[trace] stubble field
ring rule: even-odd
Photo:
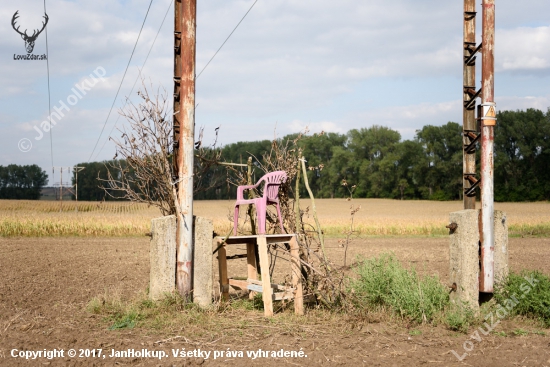
[[[0,204],[0,233],[4,236],[26,236],[30,237],[53,236],[140,236],[149,231],[151,218],[160,216],[160,211],[144,204],[134,204],[115,202],[64,202],[61,207],[59,202],[2,200]],[[354,216],[354,229],[359,236],[446,236],[449,212],[462,210],[462,202],[406,201],[379,199],[316,199],[316,206],[322,228],[328,236],[338,237],[350,229],[352,208],[361,208]],[[507,212],[510,236],[550,236],[550,202],[537,202],[535,203],[495,203],[495,209]],[[216,233],[225,234],[232,228],[233,201],[195,201],[193,214],[212,219]],[[301,199],[300,207],[307,212],[304,217],[306,222],[313,224],[311,200]]]
[[[282,364],[312,366],[327,365],[396,366],[432,365],[447,366],[550,366],[550,332],[531,320],[517,319],[505,320],[479,342],[472,340],[469,333],[452,332],[442,325],[409,325],[377,313],[361,318],[309,308],[305,317],[297,317],[288,311],[281,311],[271,320],[264,319],[261,311],[237,302],[207,312],[180,306],[172,299],[154,307],[145,300],[149,277],[149,239],[142,234],[149,231],[149,220],[159,215],[156,210],[142,206],[106,203],[80,203],[78,214],[66,202],[63,214],[53,203],[7,201],[0,204],[0,365],[178,365],[240,365],[278,366]],[[349,246],[348,258],[377,256],[391,251],[407,267],[413,265],[423,274],[437,274],[444,284],[448,276],[448,242],[446,226],[449,212],[461,209],[461,203],[405,202],[385,200],[316,200],[320,221],[330,238],[327,243],[329,257],[336,263],[342,262],[343,253],[339,234],[350,225],[350,205],[362,207],[353,220],[357,231]],[[545,231],[550,225],[550,203],[500,204],[496,208],[506,211],[514,236],[509,240],[511,270],[538,269],[550,275],[550,240]],[[234,351],[283,350],[305,352],[305,358],[268,358],[211,357],[167,358],[161,361],[154,358],[109,358],[111,350],[126,350],[130,348],[163,351],[171,355],[172,350]],[[54,349],[102,349],[107,358],[68,357],[27,361],[11,356],[12,350],[24,351]],[[228,216],[232,208],[229,201],[195,202],[195,214],[213,219],[217,232],[224,233],[231,225]],[[471,339],[475,346],[460,363],[451,351],[464,354],[463,344]],[[125,325],[117,313],[135,307],[137,315]],[[94,313],[94,307],[103,307],[104,313]]]

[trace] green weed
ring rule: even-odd
[[[545,327],[550,327],[550,278],[546,275],[538,271],[522,271],[520,274],[511,272],[503,282],[496,284],[494,296],[495,301],[501,306],[506,308],[509,316],[521,315],[541,321]]]
[[[349,292],[353,294],[353,301],[358,308],[389,308],[396,314],[403,318],[419,323],[433,321],[435,316],[446,307],[449,302],[448,292],[440,282],[438,278],[429,276],[422,278],[418,276],[415,269],[408,270],[403,268],[393,255],[384,254],[377,258],[359,261],[354,270],[359,278],[350,281]]]
[[[515,329],[512,333],[517,336],[525,336],[529,334],[529,331],[528,331],[521,329],[517,328],[519,329]]]
[[[466,333],[471,325],[475,322],[475,317],[474,313],[471,308],[466,305],[454,304],[447,309],[445,313],[445,323],[451,330]]]

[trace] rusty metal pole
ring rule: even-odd
[[[494,179],[494,162],[493,158],[494,146],[494,127],[496,123],[496,106],[494,102],[494,55],[495,33],[495,0],[483,0],[483,28],[482,41],[483,45],[482,58],[482,96],[481,137],[482,142],[481,163],[481,199],[482,203],[481,214],[481,251],[480,292],[493,293],[494,275],[494,189],[493,185]]]
[[[180,44],[181,66],[179,89],[179,110],[173,110],[179,123],[179,131],[177,143],[177,154],[175,154],[177,170],[177,187],[178,204],[182,215],[177,218],[177,233],[176,237],[177,243],[176,286],[179,293],[189,299],[192,291],[193,245],[193,179],[195,104],[196,14],[196,0],[181,0],[180,19],[175,22],[181,22]]]
[[[475,177],[476,173],[476,145],[479,139],[479,134],[475,115],[476,101],[482,90],[476,91],[476,56],[482,45],[476,46],[476,21],[475,0],[464,0],[464,30],[463,35],[464,39],[463,60],[463,165],[463,199],[464,209],[475,209],[476,189],[479,184],[479,180]]]

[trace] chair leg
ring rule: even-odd
[[[279,203],[277,203],[276,206],[278,216],[279,220],[280,227],[281,229],[281,233],[285,233],[285,232],[282,221],[282,217]]]
[[[233,235],[236,236],[237,234],[238,223],[239,215],[239,205],[235,205],[234,214],[234,231]]]
[[[265,206],[257,205],[256,208],[257,217],[258,225],[258,234],[265,234],[266,232],[266,208]]]

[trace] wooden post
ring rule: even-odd
[[[271,287],[271,283],[269,271],[269,263],[267,247],[267,241],[265,235],[258,235],[257,238],[260,261],[261,271],[262,291],[262,295],[264,306],[264,314],[267,318],[273,316],[273,299],[272,301],[273,292]]]
[[[219,275],[221,298],[224,302],[229,300],[229,282],[228,278],[227,265],[226,250],[225,245],[220,246],[218,252]]]
[[[476,104],[476,100],[481,91],[476,91],[476,55],[479,51],[480,47],[476,46],[476,7],[475,0],[464,0],[463,61],[463,129],[462,137],[463,139],[463,201],[464,209],[475,209],[476,191],[476,187],[478,183],[476,176],[476,143],[479,133],[475,116]]]
[[[257,280],[257,269],[256,252],[257,246],[253,243],[247,243],[247,275],[248,279],[255,280]],[[249,293],[249,299],[253,299],[256,293],[257,292],[251,291]]]
[[[294,303],[295,313],[299,315],[304,315],[303,302],[303,295],[302,282],[301,265],[299,255],[299,246],[295,235],[290,241],[291,266],[292,276],[292,285],[295,290],[294,299]]]
[[[63,183],[62,179],[63,175],[62,176],[63,167],[61,167],[60,170],[60,203],[60,212],[62,212],[62,208],[63,192]]]

